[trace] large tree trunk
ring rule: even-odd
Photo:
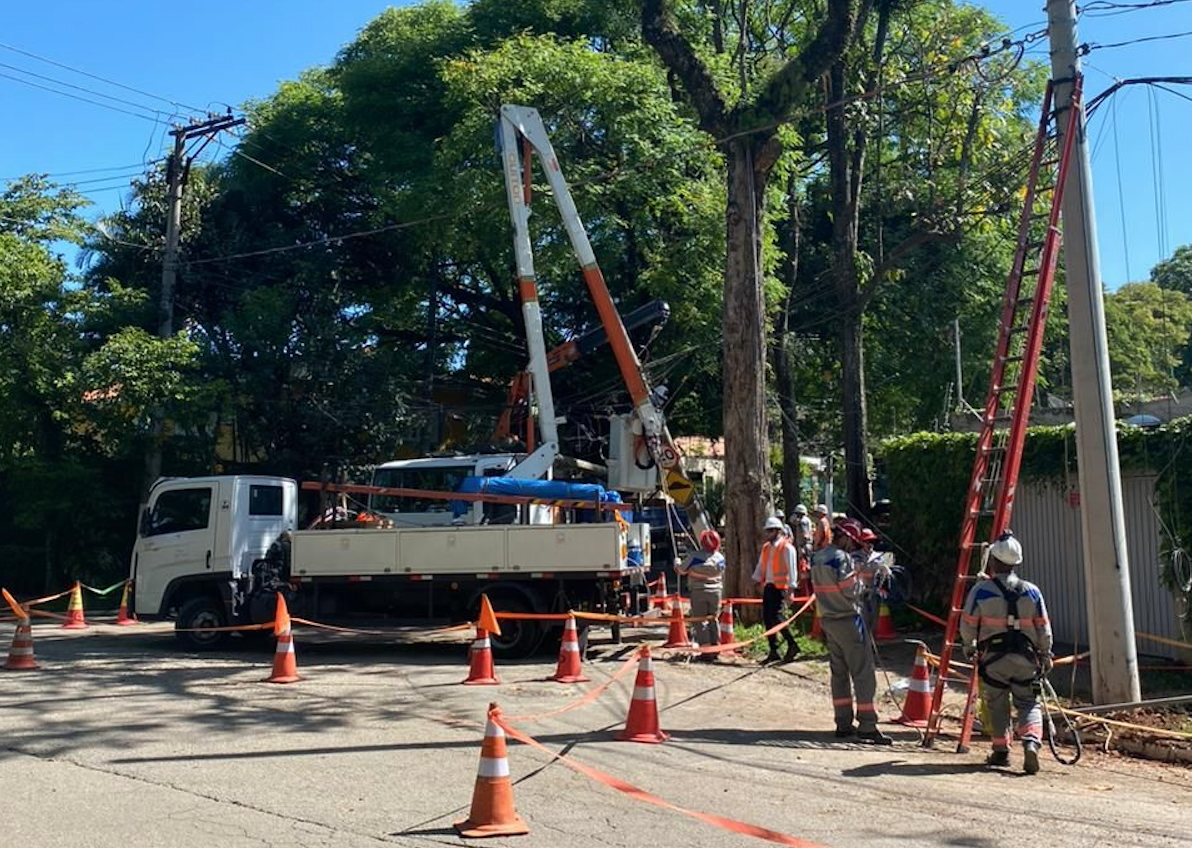
[[[732,141],[727,149],[728,194],[723,328],[724,382],[723,407],[726,465],[726,523],[729,594],[740,597],[753,594],[751,575],[758,556],[760,533],[770,504],[769,449],[765,403],[765,308],[760,267],[762,202],[767,174],[755,170],[752,140],[747,137]]]
[[[844,451],[848,512],[865,518],[871,512],[871,495],[868,470],[867,428],[862,325],[863,318],[857,262],[858,232],[861,180],[864,162],[864,136],[858,132],[854,138],[853,150],[849,150],[849,135],[844,106],[828,110],[826,121],[829,171],[832,190],[831,205],[833,213],[833,277],[837,306],[837,337],[841,367],[841,377]],[[838,102],[844,95],[845,64],[841,59],[832,68],[829,75],[829,102]]]
[[[777,320],[778,343],[775,349],[774,369],[776,377],[783,449],[781,475],[782,505],[788,516],[799,502],[801,485],[800,451],[794,383],[795,339],[789,331],[792,305],[798,282],[801,216],[800,202],[797,191],[797,178],[792,173],[787,182],[787,198],[788,224],[781,242],[786,257],[782,267],[782,274],[788,293]]]

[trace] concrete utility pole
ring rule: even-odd
[[[1082,113],[1062,204],[1062,219],[1068,299],[1069,330],[1082,520],[1082,537],[1094,701],[1098,703],[1139,701],[1140,693],[1129,568],[1094,211],[1091,174],[1085,120]],[[1074,0],[1047,0],[1047,13],[1060,149],[1076,77],[1080,72]]]
[[[191,164],[204,147],[220,132],[245,123],[245,119],[223,115],[177,127],[169,132],[174,137],[174,146],[167,162],[167,213],[159,308],[158,336],[166,339],[174,333],[174,305],[181,226],[183,192]],[[161,474],[164,419],[162,409],[153,409],[151,421],[151,437],[145,456],[145,469],[141,500],[142,504],[146,501],[149,489]],[[203,141],[189,156],[185,149],[188,141],[201,137]]]

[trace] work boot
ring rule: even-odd
[[[836,739],[849,739],[855,736],[856,732],[856,728],[851,726],[846,728],[837,728],[834,734]]]
[[[986,759],[986,764],[990,766],[999,767],[1005,767],[1010,765],[1010,758],[1008,750],[994,750]]]
[[[879,746],[889,746],[893,744],[893,740],[889,737],[884,735],[880,730],[876,729],[872,731],[858,732],[857,739],[862,742]]]
[[[782,660],[783,663],[789,663],[794,661],[798,656],[800,652],[800,649],[797,643],[793,642],[788,644],[785,655]]]
[[[1039,754],[1039,748],[1037,744],[1027,742],[1024,746],[1024,759],[1023,770],[1025,774],[1032,775],[1038,773],[1040,769]]]
[[[762,665],[776,663],[781,661],[780,655],[775,648],[771,648],[767,656],[762,661]]]

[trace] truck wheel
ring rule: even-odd
[[[224,644],[230,635],[228,632],[202,632],[195,629],[205,627],[225,627],[228,623],[223,603],[217,598],[210,596],[199,596],[186,601],[180,608],[177,616],[175,637],[187,648],[193,650],[212,650]]]
[[[512,659],[524,659],[533,655],[545,638],[546,630],[540,621],[503,619],[500,623],[502,635],[490,634],[490,640],[495,656]],[[503,611],[521,613],[528,613],[533,611],[528,604],[520,599],[501,598],[499,604],[496,600],[493,604]]]

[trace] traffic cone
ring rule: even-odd
[[[724,645],[735,643],[734,620],[733,604],[730,600],[722,605],[718,620],[719,644]],[[720,656],[727,657],[736,656],[736,651],[723,651]]]
[[[283,595],[278,592],[274,624],[274,632],[277,638],[277,642],[272,674],[265,682],[281,684],[293,683],[300,680],[297,670],[295,649],[293,644],[292,627],[287,605]]]
[[[688,638],[681,602],[676,602],[671,609],[670,623],[667,640],[661,647],[665,648],[688,647],[692,644]]]
[[[62,625],[62,629],[84,629],[88,627],[84,615],[81,584],[76,580],[71,592],[65,623]]]
[[[33,670],[39,667],[35,660],[31,624],[30,618],[25,617],[18,619],[11,648],[7,659],[3,667],[6,670]]]
[[[139,623],[134,614],[130,614],[128,606],[129,596],[129,589],[132,581],[125,581],[116,619],[115,624],[123,626],[135,625]]]
[[[656,580],[654,597],[652,603],[664,613],[669,611],[670,605],[665,572],[661,572]]]
[[[500,681],[495,675],[492,651],[488,631],[477,625],[475,639],[470,649],[470,668],[468,676],[462,683],[466,685],[497,685]]]
[[[652,661],[648,645],[643,645],[640,652],[638,669],[635,682],[634,690],[627,717],[625,729],[617,733],[615,737],[618,741],[628,741],[646,743],[662,743],[670,737],[660,729],[656,702]]]
[[[881,642],[897,641],[900,637],[894,627],[890,610],[887,603],[883,601],[879,604],[879,611],[873,634],[876,641]]]
[[[901,716],[894,720],[898,723],[915,727],[926,727],[929,721],[932,692],[930,673],[926,657],[926,646],[920,642],[916,653],[913,670]]]
[[[507,756],[505,731],[494,720],[501,714],[499,708],[494,702],[489,707],[477,776],[468,818],[453,824],[460,836],[474,838],[521,835],[529,833],[529,828],[515,811]]]
[[[591,679],[583,674],[581,663],[582,659],[580,650],[576,620],[574,616],[569,616],[566,623],[561,640],[559,657],[556,671],[551,680],[564,683],[586,682]]]

